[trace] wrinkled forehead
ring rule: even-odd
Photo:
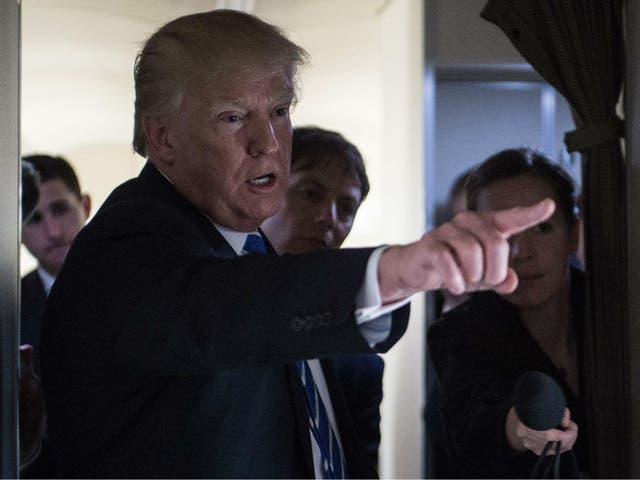
[[[245,96],[250,93],[266,93],[273,98],[282,98],[287,97],[292,100],[295,98],[295,86],[291,75],[284,66],[274,65],[255,65],[231,64],[225,66],[202,71],[201,75],[192,81],[192,86],[201,90],[202,94],[208,97],[226,98],[231,99]]]

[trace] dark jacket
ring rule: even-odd
[[[317,252],[299,256],[247,255],[239,258],[211,223],[183,198],[153,166],[147,163],[139,177],[123,184],[111,194],[92,221],[79,233],[52,290],[46,310],[41,340],[43,381],[49,417],[49,427],[63,477],[209,477],[250,478],[314,476],[304,394],[293,360],[370,351],[354,319],[354,299],[361,284],[371,249]],[[351,477],[375,475],[366,456],[343,418],[339,401],[336,416]],[[396,312],[390,337],[377,348],[384,352],[397,340],[406,328],[408,308]]]
[[[514,458],[508,455],[504,426],[508,410],[513,406],[513,391],[517,379],[526,371],[540,371],[554,378],[563,389],[573,419],[581,430],[574,448],[581,470],[587,469],[583,405],[569,386],[563,373],[552,362],[520,321],[516,307],[492,292],[475,293],[468,302],[448,312],[428,330],[428,340],[431,358],[440,382],[441,413],[449,458],[448,472],[451,476],[467,478],[516,478],[529,477],[538,458],[534,453],[527,452]],[[584,280],[582,272],[572,271],[571,286],[571,306],[573,326],[577,336],[576,344],[581,345],[581,331],[584,315]],[[563,471],[568,477],[572,475],[570,454],[562,454]]]
[[[47,300],[45,289],[37,270],[33,270],[21,279],[21,309],[20,344],[29,344],[33,346],[35,355],[39,355],[39,342],[41,322],[44,312]]]
[[[382,382],[384,367],[384,361],[380,356],[373,354],[349,354],[332,357],[331,362],[336,373],[358,436],[361,442],[370,458],[373,465],[378,466],[378,449],[380,441],[380,405],[383,397]]]

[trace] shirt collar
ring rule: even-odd
[[[211,222],[233,249],[237,255],[240,255],[248,235],[252,233],[258,234],[260,233],[256,231],[252,232],[237,232],[221,226],[210,220]]]
[[[42,267],[38,267],[37,271],[40,278],[42,282],[45,292],[48,297],[53,284],[55,281],[56,277],[45,271]]]

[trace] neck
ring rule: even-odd
[[[578,370],[575,337],[571,323],[570,289],[568,282],[561,292],[543,305],[533,308],[520,308],[521,319],[525,327],[556,367],[565,373],[565,378],[575,393],[579,394]]]
[[[543,346],[553,344],[561,341],[566,345],[570,335],[570,291],[568,283],[560,292],[543,304],[532,307],[519,308],[519,311],[521,319],[524,325],[533,337]]]

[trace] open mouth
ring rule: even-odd
[[[269,174],[262,176],[253,178],[248,180],[248,183],[254,186],[262,187],[264,186],[268,186],[274,183],[275,181],[275,175],[273,174]]]

